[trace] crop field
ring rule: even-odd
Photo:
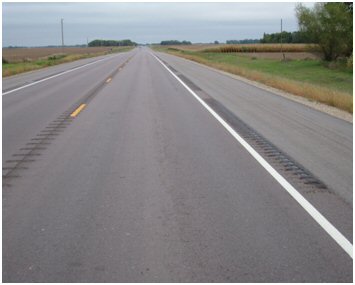
[[[224,45],[217,47],[210,47],[203,50],[205,52],[210,52],[231,53],[236,52],[240,53],[249,52],[257,52],[255,53],[262,52],[304,52],[317,50],[315,45],[297,44],[282,44],[284,45],[278,44],[238,44],[236,45]]]
[[[196,51],[211,52],[220,52],[224,53],[235,52],[281,52],[281,48],[281,44],[221,44],[195,44],[191,45],[187,45],[169,46],[171,48],[182,50]],[[285,52],[305,52],[318,50],[318,45],[302,44],[282,44],[282,50]]]
[[[111,51],[112,47],[93,47],[85,48],[87,47],[82,48],[74,47],[67,47],[63,49],[61,48],[2,48],[3,55],[3,59],[9,63],[28,62],[46,58],[50,56],[56,55],[60,55],[67,54],[65,55],[74,54],[94,54],[107,52]]]
[[[194,45],[189,45],[169,46],[168,49],[172,51],[188,51],[206,53],[237,53],[241,55],[253,58],[278,59],[283,59],[284,57],[289,60],[310,59],[320,59],[321,55],[320,55],[318,46],[314,45],[304,44],[283,44],[281,49],[281,44],[236,44],[232,45],[200,44],[192,44]]]
[[[54,65],[91,57],[99,56],[111,53],[128,51],[134,47],[91,47],[85,48],[71,47],[63,48],[3,48],[2,67],[2,76],[9,76]]]

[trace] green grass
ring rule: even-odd
[[[60,64],[70,62],[81,59],[89,58],[104,55],[110,53],[124,52],[133,49],[133,47],[119,47],[111,49],[113,50],[109,52],[92,53],[84,54],[67,54],[51,55],[44,59],[39,59],[34,61],[28,62],[6,63],[2,63],[2,76],[4,77],[13,75],[25,72],[39,69]]]
[[[282,61],[267,59],[252,59],[248,57],[232,54],[192,52],[183,52],[187,54],[193,54],[212,62],[238,66],[243,68],[260,72],[267,74],[292,80],[304,82],[315,85],[318,85],[324,88],[329,88],[334,90],[348,93],[352,95],[353,89],[353,75],[352,70],[342,67],[334,69],[328,68],[324,62],[317,60],[302,60]]]
[[[204,51],[196,51],[178,50],[171,48],[155,47],[156,50],[173,54],[191,60],[234,74],[277,88],[308,99],[313,101],[317,101],[352,113],[353,103],[352,92],[353,94],[353,74],[352,69],[346,67],[346,64],[334,63],[329,64],[319,60],[299,60],[283,61],[271,59],[250,58],[236,53],[212,53]]]

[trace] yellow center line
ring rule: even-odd
[[[86,105],[87,104],[82,104],[69,116],[74,117],[76,117],[82,110]]]
[[[113,78],[108,78],[106,81],[106,83],[109,83],[112,79]]]

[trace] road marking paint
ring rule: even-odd
[[[82,104],[69,116],[74,117],[76,117],[82,110],[86,105],[87,104]]]
[[[106,82],[107,83],[108,83],[113,79],[111,77],[107,79]]]
[[[64,71],[58,74],[53,75],[37,81],[31,83],[2,93],[2,95],[6,95],[22,89],[32,86],[37,84],[60,76],[74,71],[91,65],[102,61],[110,59],[113,57],[117,56],[119,55],[115,55],[110,57],[97,60],[96,61],[85,64],[66,71]]]
[[[199,103],[212,114],[215,118],[237,141],[253,156],[255,160],[261,164],[264,168],[305,210],[338,244],[352,259],[353,257],[353,246],[346,238],[309,202],[279,173],[256,151],[225,121],[209,106],[192,90],[177,76],[157,57],[153,54],[151,54],[168,72],[192,94]]]

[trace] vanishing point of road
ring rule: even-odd
[[[136,48],[129,52],[78,61],[3,79],[3,236],[3,282],[353,282],[352,255],[352,124],[315,110],[223,73],[174,56],[155,52],[147,48]]]

